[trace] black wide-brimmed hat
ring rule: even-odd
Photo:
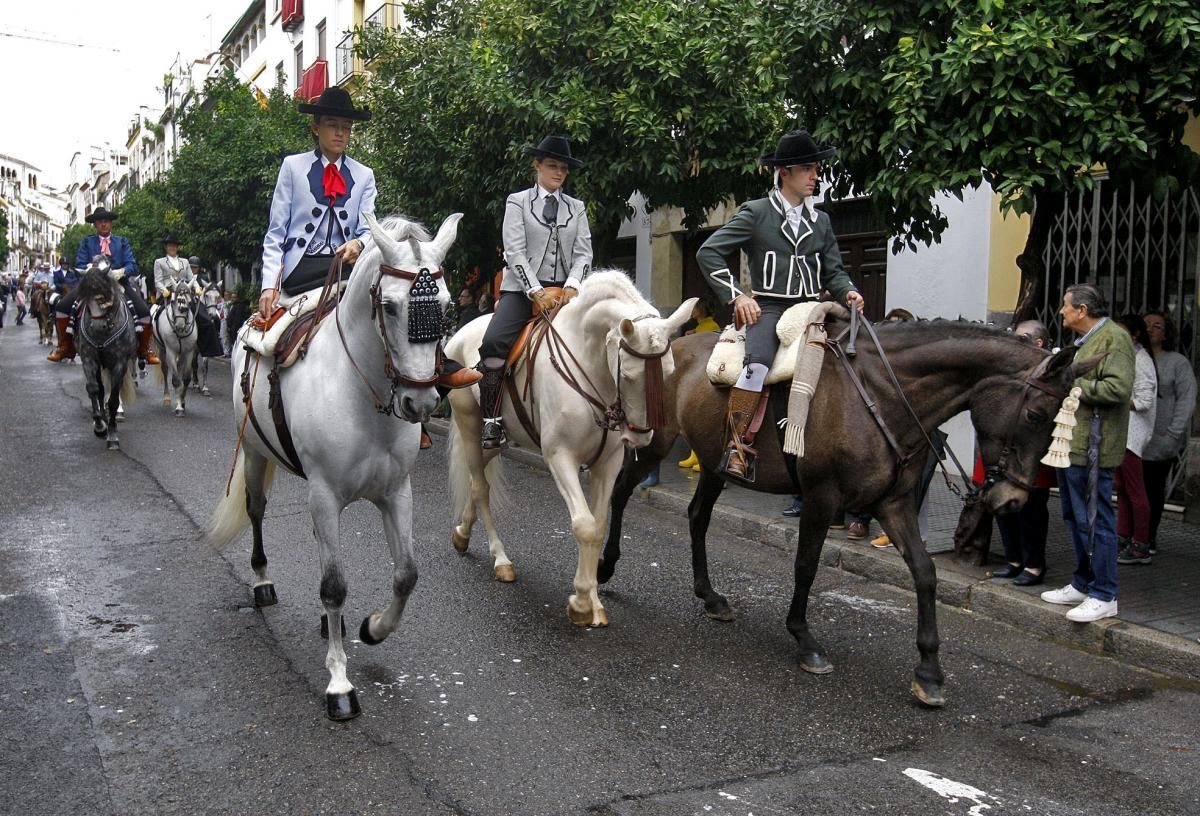
[[[780,167],[817,162],[830,158],[837,152],[833,145],[818,145],[806,129],[798,129],[785,134],[779,139],[775,152],[760,157],[760,164],[772,167]]]
[[[177,247],[183,243],[173,234],[169,233],[163,240],[164,245],[169,244],[175,244]]]
[[[365,121],[371,119],[371,113],[367,105],[360,109],[355,107],[349,93],[341,87],[335,86],[325,89],[315,103],[301,103],[297,109],[302,113],[307,113],[319,116],[331,116],[345,118],[357,121]]]
[[[553,158],[563,161],[572,169],[577,169],[583,166],[583,161],[572,156],[569,140],[563,136],[547,136],[535,147],[526,145],[524,152],[537,158]]]
[[[84,218],[85,222],[91,224],[98,220],[116,221],[117,215],[109,211],[103,205]]]

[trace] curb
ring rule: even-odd
[[[1109,656],[1153,671],[1192,680],[1200,680],[1200,643],[1143,625],[1112,618],[1088,624],[1075,624],[1065,619],[1065,607],[1055,607],[1012,587],[952,570],[940,570],[936,589],[939,602],[1027,632],[1042,639]],[[882,551],[838,539],[826,538],[821,557],[821,566],[849,572],[862,578],[913,592],[912,579],[906,564],[895,550]],[[797,535],[794,523],[774,520],[743,510],[718,504],[713,511],[711,524],[740,537],[765,544],[789,555],[793,554]],[[634,498],[653,508],[685,516],[690,496],[661,487],[635,489]],[[502,452],[506,458],[545,471],[549,471],[539,453],[511,446]],[[448,420],[435,419],[426,424],[429,431],[445,436],[448,431]]]

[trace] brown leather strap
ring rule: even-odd
[[[770,387],[763,389],[745,436],[745,441],[747,446],[752,445],[761,426],[764,418],[770,392]]]
[[[280,385],[278,360],[277,359],[268,376],[270,386],[269,401],[269,406],[278,439],[287,457],[285,461],[291,470],[303,478],[307,478],[296,450],[287,424]]]
[[[285,466],[291,468],[288,461],[271,443],[269,439],[265,434],[253,410],[252,396],[253,392],[253,385],[256,381],[258,368],[258,355],[247,351],[246,364],[241,380],[244,401],[247,407],[247,416],[256,433],[273,457]],[[255,371],[252,378],[249,371],[249,365],[251,357],[255,358]]]
[[[508,392],[511,403],[519,421],[525,431],[539,448],[541,447],[540,435],[531,418],[518,391],[515,381],[515,377],[510,373],[505,379],[505,388]]]

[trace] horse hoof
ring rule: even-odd
[[[120,451],[120,445],[119,441],[111,440],[106,443],[106,449],[110,451]]]
[[[723,622],[731,622],[735,620],[735,614],[725,598],[718,596],[718,598],[705,604],[705,615],[710,619]]]
[[[494,569],[496,579],[501,582],[508,583],[515,582],[516,579],[514,567],[510,564],[496,565]]]
[[[203,387],[200,391],[201,395],[206,396],[211,396],[211,390],[207,387]]]
[[[369,645],[379,645],[383,640],[383,638],[376,638],[371,635],[370,628],[370,621],[371,617],[369,614],[363,621],[360,627],[359,634],[359,640],[363,643]]]
[[[253,588],[255,607],[260,608],[277,604],[277,596],[273,584],[267,583],[258,585]]]
[[[355,690],[351,689],[348,693],[335,694],[326,693],[326,700],[327,716],[333,721],[346,721],[356,718],[361,714]]]
[[[452,543],[454,548],[459,554],[463,554],[467,552],[469,545],[469,538],[458,533],[457,528],[452,533]]]
[[[328,622],[327,615],[323,613],[321,617],[320,634],[322,639],[328,639]],[[341,620],[341,634],[344,639],[346,632],[344,616]]]
[[[174,411],[174,415],[177,417],[181,417],[185,416],[185,410],[182,408],[176,408]]]
[[[94,435],[99,438],[103,438],[107,433],[107,426],[99,427],[94,426],[93,431]]]
[[[171,399],[168,397],[163,397],[162,401],[162,405],[165,406],[170,406],[171,404]]]
[[[834,669],[833,665],[823,654],[817,653],[809,653],[799,655],[798,662],[801,669],[808,673],[820,675],[832,673]]]
[[[586,612],[580,612],[576,610],[568,603],[567,613],[570,620],[574,625],[582,627],[607,627],[609,623],[606,612],[602,607]]]
[[[119,411],[116,417],[116,421],[122,423],[126,421],[126,418],[123,410]]]
[[[911,689],[913,694],[922,705],[932,708],[939,708],[945,706],[945,699],[940,686],[930,684],[927,688],[920,680],[914,679],[911,685]]]

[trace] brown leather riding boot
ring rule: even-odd
[[[724,459],[724,475],[744,480],[752,480],[752,461],[757,452],[747,444],[745,437],[762,394],[758,391],[735,388],[730,388],[727,410],[727,422],[730,435],[730,439]]]
[[[55,320],[58,338],[58,347],[48,355],[47,359],[52,362],[59,362],[67,358],[74,358],[76,354],[72,335],[67,332],[70,318],[56,315]]]
[[[153,366],[159,365],[161,361],[152,347],[153,333],[150,325],[145,325],[138,336],[138,356],[146,361],[147,364]]]

